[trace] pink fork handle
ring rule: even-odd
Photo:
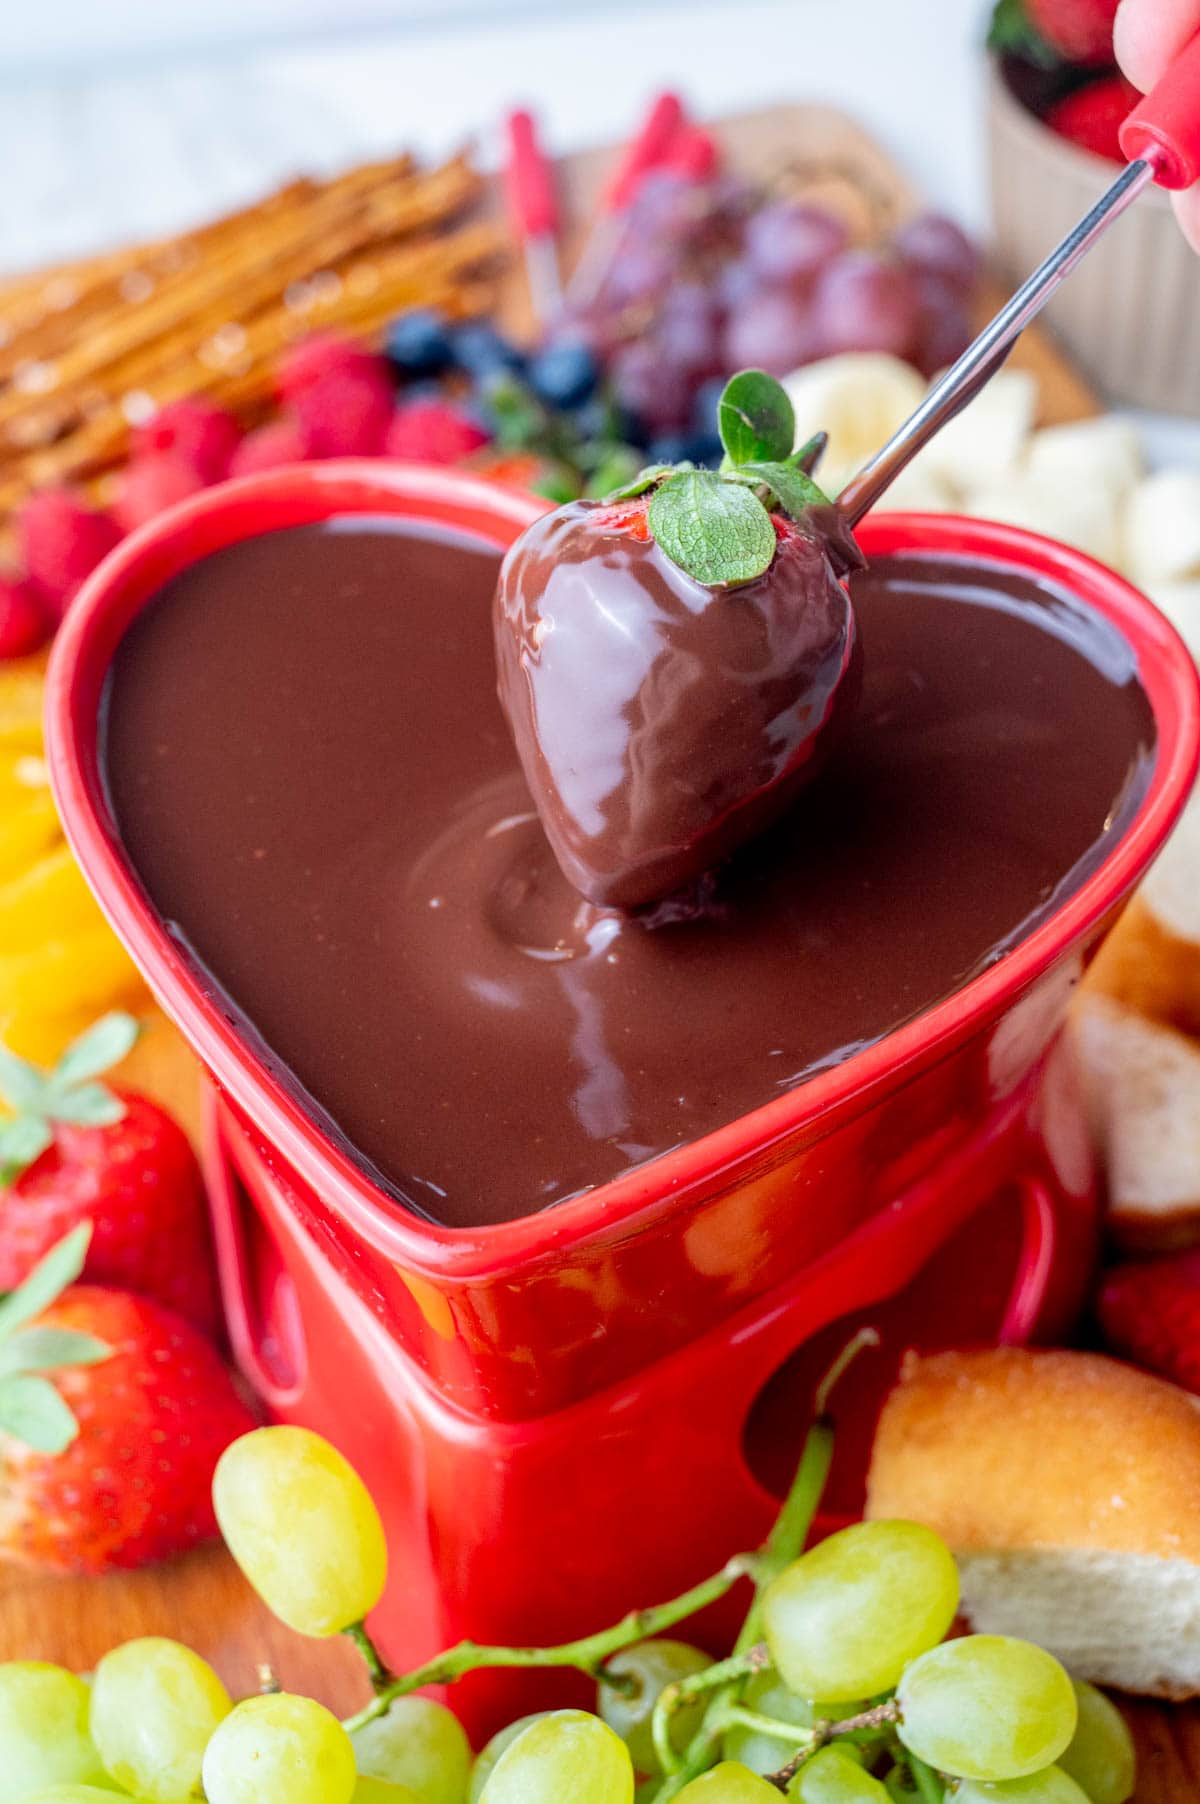
[[[511,113],[507,122],[509,157],[506,173],[506,187],[510,213],[517,233],[523,240],[554,236],[558,227],[558,211],[552,173],[539,144],[535,122],[529,112],[522,110]]]
[[[630,144],[603,192],[602,205],[607,212],[620,214],[628,207],[639,184],[646,173],[662,163],[684,120],[682,104],[674,93],[664,91],[654,102],[637,137]]]
[[[1171,190],[1185,189],[1200,180],[1200,33],[1196,34],[1121,126],[1119,135],[1122,152],[1129,160],[1143,159],[1153,164],[1157,184]]]

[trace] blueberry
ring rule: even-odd
[[[449,367],[452,360],[451,341],[444,318],[437,310],[421,308],[400,314],[388,328],[385,345],[387,354],[397,370],[403,375],[417,377],[436,376]]]
[[[684,441],[683,457],[701,467],[716,468],[721,463],[724,453],[724,447],[717,433],[711,429],[707,431],[698,431],[687,436]]]
[[[579,438],[586,442],[612,442],[643,445],[647,442],[645,429],[629,412],[621,407],[606,393],[598,392],[572,413],[572,423]]]
[[[527,378],[533,391],[547,406],[560,410],[572,410],[588,402],[595,391],[599,378],[599,370],[595,356],[590,347],[578,340],[562,339],[548,345],[533,356],[529,364]]]
[[[647,460],[649,464],[674,464],[689,458],[691,454],[689,448],[693,441],[681,433],[665,433],[657,436],[650,442],[647,451]]]
[[[454,362],[462,370],[476,379],[504,370],[519,372],[523,369],[524,360],[520,350],[488,323],[481,321],[468,321],[454,331],[451,342],[451,354]]]
[[[704,436],[716,435],[717,430],[718,404],[727,382],[726,377],[714,377],[701,383],[694,394],[691,425],[694,433]]]

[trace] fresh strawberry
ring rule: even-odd
[[[1121,75],[1115,74],[1099,78],[1076,90],[1050,107],[1045,115],[1046,122],[1055,132],[1093,154],[1115,163],[1124,161],[1118,138],[1119,128],[1140,97],[1136,88]]]
[[[109,514],[89,508],[79,496],[66,489],[45,489],[30,496],[17,515],[17,532],[19,548],[29,581],[54,617],[60,617],[79,587],[100,561],[121,539],[120,527]]]
[[[1025,0],[1025,9],[1030,22],[1043,39],[1067,62],[1084,65],[1101,65],[1113,62],[1113,30],[1118,0]]]
[[[5,1375],[0,1375],[0,1555],[62,1571],[91,1573],[134,1567],[175,1554],[215,1534],[210,1493],[214,1467],[225,1447],[254,1425],[213,1347],[191,1325],[154,1302],[117,1290],[70,1283],[86,1257],[87,1229],[82,1227],[57,1245],[21,1288],[0,1304]]]
[[[306,452],[299,427],[293,420],[283,418],[269,422],[247,433],[233,454],[229,474],[236,477],[249,475],[305,460]]]
[[[46,609],[30,586],[14,579],[0,577],[0,662],[25,656],[38,648],[50,634],[52,623]]]
[[[1119,1266],[1106,1274],[1096,1301],[1099,1317],[1109,1348],[1200,1394],[1200,1250]]]
[[[225,478],[241,436],[237,420],[224,408],[198,397],[180,399],[163,407],[137,431],[134,440],[135,457],[168,453],[190,467],[205,485]]]
[[[400,406],[394,413],[387,433],[386,450],[389,456],[405,460],[441,464],[454,464],[470,456],[488,443],[488,434],[480,425],[460,408],[440,399],[428,398],[413,401]]]
[[[314,384],[334,375],[381,375],[390,382],[388,361],[355,340],[333,332],[318,332],[299,340],[282,354],[276,370],[275,381],[276,394],[287,403]]]
[[[131,461],[122,476],[114,509],[118,521],[126,531],[131,531],[173,505],[206,487],[206,480],[193,464],[177,453],[165,450],[140,454]]]
[[[374,456],[383,452],[394,407],[394,390],[381,360],[377,364],[329,370],[288,395],[287,412],[296,423],[306,455],[318,459],[345,456]]]
[[[142,1095],[113,1092],[95,1079],[129,1051],[138,1029],[130,1017],[116,1013],[105,1017],[67,1050],[55,1068],[45,1073],[0,1047],[0,1092],[16,1112],[0,1124],[0,1290],[11,1290],[67,1231],[85,1221],[93,1228],[85,1275],[92,1281],[119,1285],[156,1298],[207,1332],[216,1333],[220,1325],[207,1213],[200,1171],[186,1135],[162,1109]]]

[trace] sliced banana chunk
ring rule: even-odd
[[[963,510],[972,515],[1024,527],[1070,544],[1109,564],[1119,565],[1121,553],[1120,516],[1103,486],[1064,482],[1051,485],[1022,470],[995,484],[971,491]]]
[[[1194,659],[1200,664],[1200,578],[1189,581],[1157,582],[1146,588],[1150,597],[1172,623],[1191,651]]]
[[[1126,549],[1129,572],[1133,579],[1149,590],[1159,583],[1200,577],[1200,470],[1168,469],[1153,474],[1136,485],[1129,498],[1126,522]]]
[[[1071,482],[1102,484],[1117,503],[1123,501],[1145,473],[1139,434],[1129,422],[1114,416],[1104,416],[1044,428],[1033,433],[1027,444],[1024,467],[1032,476],[1052,487]]]
[[[797,446],[822,429],[829,434],[829,442],[815,476],[827,493],[836,494],[843,485],[891,436],[920,403],[926,387],[919,373],[900,359],[885,354],[851,352],[818,360],[789,375],[783,382],[796,412]]]
[[[913,512],[939,512],[954,511],[958,504],[954,491],[936,473],[923,467],[918,459],[903,469],[890,485],[874,511],[903,510]]]
[[[959,414],[945,424],[914,461],[914,467],[929,472],[961,496],[979,488],[1003,483],[1017,468],[1034,422],[1038,401],[1037,379],[1027,371],[1000,370]]]

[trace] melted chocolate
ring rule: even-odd
[[[732,590],[709,589],[680,570],[645,532],[645,502],[618,506],[580,500],[540,518],[504,557],[495,603],[496,662],[500,697],[541,823],[566,877],[593,903],[631,909],[679,891],[775,821],[819,771],[858,697],[860,668],[853,613],[821,539],[788,526],[767,573]]]
[[[931,557],[883,559],[851,584],[866,658],[862,703],[824,776],[773,830],[688,894],[634,918],[584,902],[563,877],[535,817],[496,696],[490,618],[497,559],[486,548],[361,517],[263,536],[228,548],[176,578],[130,629],[114,660],[103,733],[110,797],[128,855],[160,914],[323,1123],[400,1198],[447,1223],[474,1224],[529,1213],[725,1123],[909,1020],[1002,956],[1092,871],[1131,818],[1153,765],[1153,726],[1124,641],[1068,597],[1006,568]]]

